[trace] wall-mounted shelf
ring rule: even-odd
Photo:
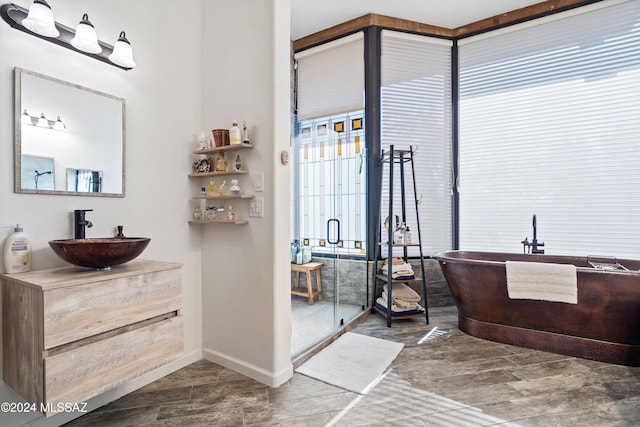
[[[230,195],[226,196],[222,195],[214,196],[206,196],[202,195],[204,196],[196,196],[192,198],[195,199],[216,200],[241,199],[251,199],[255,198],[255,195],[244,195],[238,196]]]
[[[217,171],[198,173],[192,173],[188,176],[192,178],[205,177],[228,176],[231,175],[241,175],[246,174],[249,172],[245,170],[240,170],[238,171]]]
[[[211,154],[219,152],[233,151],[252,148],[255,147],[251,144],[235,144],[233,145],[227,145],[218,147],[214,147],[205,149],[197,150],[192,153],[196,154],[203,155]]]
[[[207,156],[218,153],[233,152],[254,148],[252,144],[234,144],[208,148],[193,151],[193,154]],[[255,198],[251,193],[247,195],[217,195],[213,196],[201,195],[194,196],[193,199],[198,201],[203,208],[207,201],[249,200]],[[225,171],[195,172],[188,174],[189,178],[212,178],[224,176],[248,175],[248,170],[227,170]],[[188,224],[196,224],[203,225],[216,224],[239,225],[248,224],[249,220],[241,219],[229,220],[216,218],[216,219],[189,220]],[[214,162],[209,159],[211,166]],[[205,209],[201,209],[204,215]]]
[[[248,224],[248,220],[231,220],[233,221],[227,220],[199,220],[201,221],[193,220],[192,220],[187,221],[191,224],[203,224],[207,225],[212,224],[218,224],[239,225]]]

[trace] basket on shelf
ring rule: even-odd
[[[214,140],[216,147],[219,147],[230,144],[229,139],[229,130],[227,129],[214,129],[213,131],[212,129]]]

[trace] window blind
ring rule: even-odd
[[[419,201],[419,216],[424,256],[451,248],[451,187],[452,183],[451,128],[451,42],[428,37],[383,30],[382,35],[381,70],[381,139],[383,150],[387,150],[392,143],[397,150],[413,147],[417,194]],[[388,215],[388,202],[389,184],[394,186],[394,208],[396,215],[401,216],[400,174],[397,166],[394,172],[394,183],[389,182],[388,165],[384,164],[382,190],[382,223]],[[411,170],[405,166],[405,185],[407,197],[407,224],[411,229],[413,241],[417,242],[418,232],[413,194]],[[419,256],[418,248],[410,248],[410,255]]]
[[[640,2],[628,1],[562,17],[536,25],[462,43],[459,50],[460,66],[460,137],[459,141],[460,249],[516,252],[524,250],[521,242],[525,237],[532,238],[532,215],[537,214],[537,237],[548,254],[599,255],[640,258]]]
[[[360,110],[364,108],[364,39],[362,31],[357,33],[295,54],[297,65],[298,80],[297,89],[297,112],[299,119],[313,119],[330,115]]]

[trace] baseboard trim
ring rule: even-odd
[[[291,363],[281,370],[277,372],[268,371],[264,369],[231,356],[209,349],[204,348],[203,351],[203,358],[224,367],[235,371],[271,387],[276,387],[281,385],[290,379],[293,375],[293,367]]]

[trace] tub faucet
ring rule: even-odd
[[[538,248],[544,246],[543,242],[539,243],[537,239],[537,223],[536,216],[534,213],[532,222],[533,226],[533,238],[531,242],[529,242],[527,237],[521,242],[523,245],[523,249],[524,253],[540,254],[544,254],[544,250]]]
[[[85,215],[86,212],[93,211],[93,209],[87,209],[83,210],[74,210],[74,239],[85,239],[85,227],[91,228],[93,225],[91,221],[86,220]]]

